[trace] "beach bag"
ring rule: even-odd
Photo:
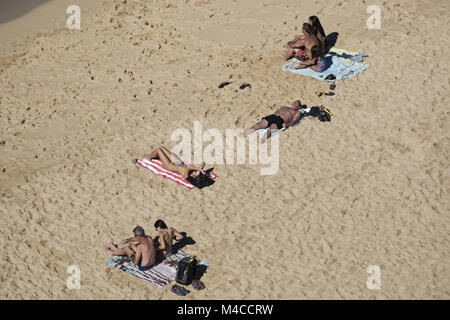
[[[322,106],[319,109],[318,119],[322,122],[332,121],[331,120],[331,115],[332,117],[331,111],[326,108]]]
[[[195,271],[196,261],[193,257],[185,257],[179,261],[176,267],[176,274],[175,281],[180,284],[184,285],[188,285],[192,282],[194,275]]]

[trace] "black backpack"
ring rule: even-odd
[[[309,113],[310,116],[316,117],[322,122],[326,122],[331,121],[331,118],[332,114],[329,109],[325,108],[324,106],[320,106],[320,107],[315,106],[313,107],[312,107]]]
[[[196,261],[193,257],[185,257],[179,261],[176,267],[176,274],[175,281],[180,284],[184,285],[188,285],[192,282],[194,275],[195,271]]]

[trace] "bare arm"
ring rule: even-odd
[[[176,230],[177,229],[171,228],[173,232],[173,233],[175,236],[176,240],[180,240],[184,237]]]
[[[203,169],[201,168],[188,165],[186,165],[186,167],[188,170],[197,171],[202,171],[200,172],[204,173]]]
[[[118,243],[119,245],[123,245],[131,242],[135,242],[139,241],[135,238],[137,237],[133,237],[131,238],[130,238],[123,240]]]
[[[297,37],[297,38],[293,40],[288,42],[287,45],[288,47],[293,48],[300,48],[305,43],[305,39],[301,37]]]

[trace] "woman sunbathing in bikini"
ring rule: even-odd
[[[185,179],[190,181],[189,177],[196,179],[206,175],[206,173],[204,170],[205,162],[202,163],[200,167],[196,167],[188,165],[181,160],[176,154],[171,152],[164,147],[159,147],[149,154],[144,155],[143,158],[148,160],[155,159],[160,159],[164,168],[165,169],[174,172],[178,173]],[[137,159],[133,161],[136,163]]]

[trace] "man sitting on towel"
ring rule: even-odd
[[[113,256],[128,255],[132,259],[134,263],[141,271],[145,271],[153,267],[155,263],[156,255],[156,250],[154,242],[151,236],[146,236],[144,229],[140,226],[136,226],[133,230],[134,236],[133,238],[127,239],[120,242],[117,246],[111,242],[110,247],[106,247],[105,250],[109,255]]]
[[[245,137],[258,130],[268,128],[268,129],[261,140],[262,145],[266,140],[270,138],[272,131],[280,130],[284,128],[286,129],[291,126],[296,124],[301,118],[304,113],[307,112],[306,105],[301,104],[300,100],[296,100],[288,107],[282,107],[278,109],[275,113],[265,117],[260,121],[250,128],[241,134]]]

